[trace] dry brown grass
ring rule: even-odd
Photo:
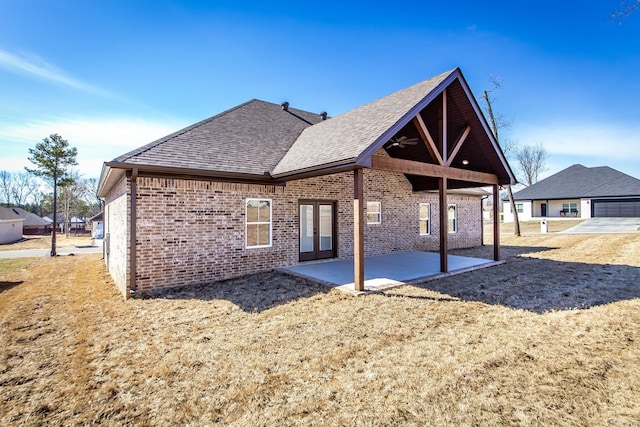
[[[567,229],[584,222],[584,220],[554,220],[547,220],[548,230],[549,233],[555,233],[564,231]],[[541,229],[540,221],[520,221],[520,229],[522,234],[535,234],[540,233]],[[500,229],[501,233],[510,234],[514,234],[514,225],[513,221],[508,223],[500,223]],[[487,225],[485,228],[485,233],[492,231],[491,226]]]
[[[513,255],[506,264],[421,285],[400,287],[386,293],[355,297],[286,276],[271,273],[168,293],[158,298],[123,301],[105,273],[98,255],[63,257],[4,268],[0,281],[14,284],[0,291],[0,425],[17,425],[110,423],[114,424],[357,425],[640,425],[640,344],[640,300],[637,296],[640,278],[640,235],[582,236],[549,235],[504,239],[504,254]],[[542,263],[548,278],[598,282],[594,275],[600,271],[601,293],[607,295],[607,287],[625,279],[635,298],[615,290],[607,302],[587,309],[538,312],[465,295],[466,289],[482,286],[489,295],[493,286],[519,291],[529,284],[524,271]],[[574,264],[592,266],[591,276],[585,276]],[[612,275],[606,273],[607,265],[622,269]]]
[[[35,249],[47,249],[51,248],[51,236],[29,236],[25,235],[22,240],[14,243],[0,245],[0,251]],[[65,247],[86,246],[91,245],[93,240],[90,235],[72,235],[67,236],[63,234],[56,234],[56,246],[59,248]]]

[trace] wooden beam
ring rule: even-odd
[[[493,184],[493,234],[494,256],[494,260],[499,262],[500,258],[500,234],[499,230],[500,226],[499,209],[499,188],[497,184]]]
[[[446,166],[450,166],[469,134],[471,129],[472,128],[468,125],[461,134],[458,138],[456,142],[453,150],[446,163]]]
[[[355,291],[364,291],[364,194],[363,171],[362,167],[354,170],[354,259],[354,287]]]
[[[375,169],[412,175],[444,178],[491,185],[498,184],[498,177],[493,174],[443,166],[414,161],[374,155],[372,158],[372,163],[371,167]]]
[[[448,272],[448,218],[447,187],[447,178],[440,177],[439,180],[439,205],[440,239],[440,272]]]
[[[426,126],[419,112],[413,119],[414,123],[430,154],[433,160],[437,161],[439,165],[444,165],[444,162],[433,139]]]
[[[442,122],[442,153],[443,165],[449,164],[447,163],[448,156],[448,147],[447,124],[447,91],[448,90],[444,89],[442,95],[443,93],[443,102],[442,109],[443,113]]]

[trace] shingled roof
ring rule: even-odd
[[[0,206],[0,220],[25,220],[19,216],[13,209]]]
[[[449,87],[452,94],[449,109],[459,117],[459,124],[452,119],[448,125],[452,134],[470,126],[471,132],[466,147],[461,150],[465,157],[474,160],[473,167],[478,171],[497,175],[501,184],[515,183],[515,179],[460,71],[456,68],[324,121],[320,114],[292,108],[284,109],[280,105],[254,99],[118,157],[104,166],[99,186],[99,193],[102,197],[119,179],[126,169],[138,168],[139,172],[265,182],[279,182],[303,176],[308,173],[320,174],[360,167],[371,167],[371,156],[386,145],[392,137],[402,130],[406,132],[416,114],[420,114]],[[437,188],[437,180],[410,178],[416,190]],[[474,183],[458,183],[451,181],[451,188],[470,187]],[[426,124],[438,138],[437,123]],[[407,148],[405,155],[411,156],[412,150]],[[426,156],[427,150],[423,145],[421,149]]]
[[[275,176],[325,165],[330,165],[353,162],[370,146],[378,141],[387,142],[395,132],[390,130],[405,117],[412,118],[420,110],[415,108],[456,70],[451,70],[437,76],[359,107],[312,127],[305,129],[295,143],[272,172]]]
[[[11,210],[13,210],[17,215],[25,220],[23,224],[26,227],[40,227],[50,225],[50,223],[42,218],[35,214],[18,207],[12,207]]]
[[[559,199],[640,196],[640,180],[606,166],[589,168],[579,164],[575,164],[528,187],[514,194],[514,200],[536,200]]]
[[[146,165],[207,171],[262,175],[271,172],[305,128],[322,121],[319,114],[291,108],[285,111],[280,105],[254,99],[183,129],[116,158],[113,162],[134,165]]]

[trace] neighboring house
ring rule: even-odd
[[[104,212],[102,211],[89,219],[91,222],[92,238],[102,240],[104,236]]]
[[[22,218],[11,208],[0,207],[0,244],[12,243],[21,239],[23,232],[23,225],[24,219]]]
[[[44,219],[33,213],[27,211],[21,208],[13,207],[12,210],[20,217],[24,219],[23,228],[23,235],[46,235],[51,233],[52,226],[50,221]]]
[[[71,232],[84,232],[86,223],[83,219],[73,216],[68,222],[64,213],[58,213],[56,219],[58,225],[56,230],[61,233],[64,233],[67,226]],[[44,218],[51,223],[53,222],[53,214],[49,214]]]
[[[640,180],[608,167],[586,167],[580,164],[576,164],[513,194],[519,220],[530,220],[536,218],[580,218],[603,217],[640,217]],[[503,200],[504,222],[513,222],[513,215],[508,200]]]
[[[109,272],[125,297],[136,292],[215,281],[284,266],[333,258],[354,258],[354,288],[364,289],[364,256],[416,250],[440,252],[440,271],[448,271],[447,248],[478,246],[482,243],[481,194],[455,191],[490,185],[497,198],[498,186],[515,183],[515,178],[487,124],[460,70],[455,69],[334,117],[291,108],[287,102],[278,105],[255,99],[188,127],[104,164],[97,192],[104,201],[105,261]],[[497,238],[493,257],[499,258]]]

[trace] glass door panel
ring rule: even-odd
[[[300,253],[314,252],[314,205],[300,204]]]
[[[319,233],[320,239],[319,246],[319,250],[322,251],[333,250],[333,205],[319,205]]]

